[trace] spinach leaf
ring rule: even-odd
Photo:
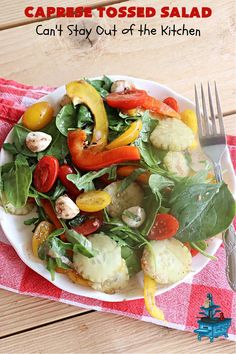
[[[30,131],[26,128],[19,124],[16,124],[13,129],[13,139],[16,150],[22,154],[29,157],[35,157],[36,155],[37,154],[28,149],[26,145],[25,144],[26,137]]]
[[[18,156],[14,162],[7,164],[7,169],[10,169],[6,172],[4,172],[4,167],[3,165],[2,172],[2,192],[4,196],[4,204],[8,204],[8,203],[12,204],[15,208],[19,208],[25,206],[29,194],[29,190],[32,180],[32,172],[28,164],[26,158],[25,161],[22,157]],[[6,166],[5,170],[6,171]]]
[[[231,223],[235,215],[235,202],[226,184],[223,182],[219,184],[198,184],[186,186],[184,190],[176,195],[175,188],[173,191],[174,198],[170,198],[170,204],[171,208],[170,213],[178,219],[180,226],[178,231],[175,237],[181,241],[186,242],[194,242],[212,237],[225,230]]]
[[[78,128],[83,129],[85,125],[87,125],[89,123],[93,124],[94,122],[92,115],[90,111],[84,104],[80,105],[78,110],[77,117],[77,126]]]
[[[5,143],[4,142],[3,147],[4,150],[9,152],[14,155],[17,154],[18,154],[18,150],[16,148],[14,144],[9,143]]]
[[[86,215],[80,214],[78,214],[74,219],[70,220],[68,224],[72,227],[75,227],[82,224],[87,218]]]
[[[91,190],[91,183],[92,183],[94,179],[98,178],[106,174],[108,174],[108,179],[113,180],[117,179],[116,178],[116,174],[117,166],[109,166],[111,167],[104,168],[99,171],[88,172],[81,177],[80,174],[71,174],[67,175],[67,179],[76,185],[76,187],[80,190],[84,189],[82,190],[86,191]]]
[[[76,128],[76,110],[73,105],[71,102],[70,104],[63,106],[57,115],[56,118],[56,126],[60,133],[65,136],[67,137],[68,131],[68,129],[72,128]]]
[[[47,155],[51,155],[55,157],[59,160],[62,161],[66,156],[69,152],[68,146],[67,143],[67,138],[63,135],[61,133],[57,128],[54,119],[48,126],[43,129],[44,132],[52,136],[52,142],[50,146],[44,151],[38,153],[38,160],[42,158],[43,156]]]
[[[122,248],[121,246],[121,254],[122,258],[126,261],[127,269],[128,267],[129,276],[131,276],[137,273],[141,270],[141,264],[140,260],[141,256],[140,251],[138,252],[137,250],[131,249],[131,248],[127,246],[123,246]]]
[[[149,185],[153,193],[155,194],[159,193],[162,189],[168,187],[172,187],[174,186],[174,182],[168,178],[160,175],[158,174],[152,174],[149,178]]]
[[[92,250],[92,245],[90,241],[85,237],[81,234],[76,232],[76,231],[67,229],[69,230],[66,231],[66,237],[69,242],[72,243],[73,247],[73,252],[76,253],[80,253],[85,256],[89,258],[94,257],[95,255],[95,253],[93,249]]]
[[[104,76],[102,80],[87,80],[100,94],[104,99],[108,94],[109,93],[111,88],[112,82],[108,77]]]

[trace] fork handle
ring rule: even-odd
[[[233,291],[236,291],[236,233],[233,224],[231,224],[229,228],[224,232],[223,236],[223,240],[225,248],[226,254],[226,274],[228,282],[230,286]]]
[[[225,248],[226,256],[226,274],[229,286],[230,286],[233,291],[236,291],[236,233],[233,224],[231,224],[227,230],[223,233],[223,240]],[[222,174],[221,163],[217,162],[213,163],[214,167],[215,176],[217,181],[220,182],[222,181]]]

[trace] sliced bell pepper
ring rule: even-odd
[[[142,121],[140,120],[136,120],[138,121],[133,122],[127,130],[117,138],[110,143],[106,146],[106,149],[109,150],[122,146],[125,146],[130,144],[136,140],[137,139],[142,128]]]
[[[138,167],[134,166],[122,166],[117,169],[117,175],[120,177],[127,177],[133,173]],[[150,174],[149,172],[144,172],[138,176],[136,180],[141,183],[147,184],[149,180]]]
[[[144,103],[142,105],[143,108],[147,110],[149,110],[154,113],[170,117],[178,118],[180,119],[181,117],[179,113],[174,110],[169,106],[163,102],[151,96],[147,96]]]
[[[140,160],[140,154],[138,148],[131,146],[126,146],[120,147],[110,150],[97,152],[92,146],[86,147],[86,134],[84,130],[77,129],[68,133],[68,145],[73,162],[75,166],[83,170],[89,171],[96,170],[113,165],[119,163],[127,161],[136,161]]]
[[[146,308],[150,315],[155,318],[159,320],[164,320],[164,315],[162,311],[156,306],[155,299],[155,294],[157,286],[156,281],[151,278],[147,275],[144,275],[144,300]]]
[[[100,95],[94,87],[84,80],[79,81],[74,81],[67,84],[66,87],[67,95],[71,98],[74,105],[83,103],[89,108],[92,113],[94,117],[94,125],[93,136],[91,142],[92,145],[96,145],[96,151],[102,151],[107,144],[108,132],[108,121],[106,112],[103,101]]]

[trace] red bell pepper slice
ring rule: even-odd
[[[140,160],[140,154],[138,148],[133,146],[124,146],[105,151],[97,152],[96,150],[96,146],[92,146],[86,147],[86,134],[84,130],[77,129],[68,133],[68,144],[73,163],[77,167],[82,170],[89,171],[96,170],[116,164],[127,161],[136,161]]]

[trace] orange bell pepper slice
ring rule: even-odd
[[[68,133],[68,145],[73,162],[75,166],[82,170],[89,171],[96,170],[116,164],[127,161],[136,161],[140,160],[140,154],[138,148],[133,146],[126,146],[120,147],[110,150],[97,152],[92,146],[86,147],[86,134],[84,130],[77,129]]]
[[[181,117],[179,113],[174,110],[169,106],[163,102],[151,96],[147,96],[145,101],[142,106],[144,109],[149,110],[153,113],[156,114],[158,114],[170,117],[178,118],[180,119]]]
[[[63,227],[63,226],[59,219],[58,219],[51,203],[48,199],[41,199],[40,201],[46,215],[51,222],[52,222],[56,229],[64,228]],[[65,234],[61,234],[60,237],[60,238],[62,241],[66,241],[66,239]]]
[[[134,166],[122,166],[117,169],[117,175],[120,177],[127,177],[133,173],[138,167]],[[136,180],[141,183],[146,184],[147,184],[149,180],[150,174],[149,172],[144,172],[138,176]]]

